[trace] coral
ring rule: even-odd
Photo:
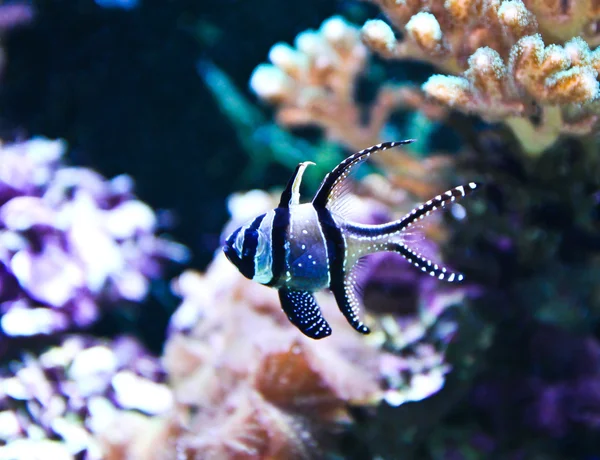
[[[157,217],[151,208],[133,197],[131,178],[120,176],[108,181],[90,169],[64,166],[61,159],[65,149],[64,142],[37,138],[25,142],[2,146],[0,153],[0,269],[1,327],[4,334],[10,336],[27,336],[52,333],[73,327],[85,327],[96,321],[101,305],[122,300],[137,302],[146,297],[150,280],[159,276],[164,262],[170,259],[184,261],[188,251],[182,246],[154,235],[158,227]]]
[[[477,49],[488,46],[505,55],[519,38],[536,32],[537,22],[521,1],[482,0],[464,1],[445,1],[437,0],[396,2],[383,0],[372,2],[379,5],[394,27],[404,35],[404,40],[397,40],[392,29],[382,20],[369,20],[362,28],[363,42],[386,58],[403,59],[415,59],[428,62],[446,72],[457,73],[464,70],[468,59]]]
[[[416,59],[429,62],[443,71],[454,75],[434,75],[421,87],[425,93],[445,106],[475,114],[490,122],[502,121],[509,126],[527,153],[538,154],[553,145],[561,134],[584,136],[596,130],[598,107],[598,53],[589,49],[590,44],[596,45],[596,35],[586,35],[585,30],[592,28],[598,14],[593,2],[548,2],[509,0],[445,1],[440,0],[395,2],[376,1],[396,29],[403,32],[405,40],[397,40],[391,28],[381,20],[368,21],[362,28],[363,41],[373,50],[390,59]]]
[[[584,135],[592,132],[597,122],[596,103],[599,87],[596,79],[600,65],[597,52],[591,52],[586,42],[579,38],[572,39],[562,47],[557,45],[545,46],[540,34],[523,37],[513,47],[507,60],[503,60],[496,51],[488,47],[479,48],[469,59],[469,67],[462,78],[439,75],[432,76],[422,87],[425,92],[446,105],[477,114],[487,121],[504,121],[512,130],[525,150],[532,154],[542,152],[554,143],[560,134]]]
[[[415,88],[408,85],[396,85],[392,84],[381,86],[365,117],[363,106],[357,102],[355,94],[359,76],[364,72],[368,62],[369,54],[367,47],[361,43],[359,29],[340,17],[333,17],[323,22],[318,31],[309,30],[298,35],[293,48],[283,43],[276,44],[270,49],[269,58],[272,64],[260,64],[251,75],[250,86],[260,98],[277,107],[277,122],[286,127],[314,125],[323,129],[327,137],[355,151],[400,136],[392,131],[387,121],[393,112],[418,106],[423,107],[431,118],[442,119],[447,112],[442,108],[426,102]],[[383,152],[374,159],[404,188],[423,198],[429,194],[436,194],[444,188],[443,174],[450,160],[440,155],[422,161],[398,148],[392,153]]]
[[[172,393],[164,383],[164,374],[157,359],[149,355],[135,339],[123,337],[108,341],[79,336],[67,336],[59,345],[51,347],[38,356],[26,355],[22,361],[15,361],[1,369],[0,384],[2,391],[0,399],[0,418],[2,422],[0,456],[6,458],[73,458],[78,455],[87,458],[106,458],[103,445],[127,437],[125,427],[139,426],[147,431],[152,422],[145,415],[161,415],[171,410],[173,402]],[[123,420],[128,420],[129,425],[122,425]]]

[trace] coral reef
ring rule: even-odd
[[[348,206],[351,219],[372,224],[391,221],[405,214],[419,201],[465,179],[486,183],[477,196],[434,214],[401,236],[421,253],[465,273],[466,283],[448,286],[419,272],[395,254],[378,254],[365,259],[356,275],[362,291],[363,319],[372,332],[364,337],[350,328],[327,291],[316,295],[335,332],[322,342],[308,339],[290,324],[274,291],[244,278],[219,250],[206,270],[191,267],[171,280],[171,289],[182,301],[171,310],[162,357],[151,356],[139,341],[118,331],[106,339],[81,335],[105,310],[140,303],[169,261],[186,261],[187,249],[161,236],[161,216],[135,197],[128,175],[108,180],[92,170],[64,164],[65,143],[41,138],[0,145],[0,348],[16,358],[0,367],[0,458],[211,459],[398,458],[413,460],[494,458],[507,459],[589,460],[598,458],[600,426],[600,162],[598,151],[599,6],[590,0],[374,0],[326,20],[316,29],[299,34],[293,45],[277,43],[250,77],[250,90],[274,110],[276,127],[220,69],[222,63],[204,55],[197,69],[222,111],[230,116],[249,157],[243,184],[281,183],[271,166],[293,168],[300,161],[314,160],[323,173],[346,151],[418,134],[422,149],[393,150],[374,157],[383,175],[369,170],[350,186]],[[230,220],[223,234],[277,204],[278,191],[254,190],[229,197]],[[388,61],[421,62],[432,75],[415,86]],[[0,4],[0,33],[32,11],[18,3]],[[378,7],[385,17],[355,27],[352,21],[364,21]],[[440,127],[457,135],[459,146],[435,134]],[[135,11],[142,18],[147,11],[142,2]],[[309,172],[305,186],[317,185]]]
[[[154,211],[144,203],[134,198],[132,180],[124,175],[108,181],[91,169],[63,166],[64,142],[36,138],[25,142],[3,145],[0,151],[0,224],[1,330],[7,336],[29,336],[86,327],[97,319],[100,306],[122,301],[139,302],[146,296],[150,280],[160,276],[163,263],[168,260],[186,261],[188,251],[181,245],[156,236],[158,221]]]

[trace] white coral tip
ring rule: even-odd
[[[491,48],[487,47],[481,47],[468,59],[469,68],[473,71],[477,71],[481,73],[485,73],[491,71],[495,74],[497,78],[501,78],[504,74],[505,70],[504,62],[498,52]]]
[[[282,98],[289,92],[291,84],[289,77],[280,69],[274,66],[267,64],[260,64],[253,72],[250,79],[250,87],[259,97],[268,100]]]
[[[296,74],[304,66],[305,62],[304,56],[288,45],[284,43],[278,43],[271,47],[269,54],[269,59],[274,65],[290,75]]]
[[[465,103],[468,96],[469,88],[469,83],[465,78],[452,76],[438,75],[433,75],[422,85],[422,89],[427,95],[436,99],[450,106]]]
[[[352,27],[347,21],[340,16],[333,16],[323,22],[321,26],[320,31],[325,38],[329,41],[335,43],[343,41],[349,37],[353,33]]]
[[[383,21],[375,19],[367,21],[362,28],[362,36],[365,42],[374,48],[384,48],[391,52],[394,48],[396,43],[396,39],[393,31],[389,25]]]
[[[502,2],[498,10],[497,15],[501,22],[508,26],[523,28],[529,25],[531,21],[531,15],[521,0],[510,0]]]
[[[297,35],[294,43],[296,48],[301,52],[309,56],[315,56],[323,53],[324,47],[324,43],[322,39],[319,34],[312,30],[307,30]]]
[[[442,38],[442,32],[439,23],[434,15],[428,12],[420,12],[411,17],[405,28],[410,35],[415,38],[420,37],[421,41],[425,40],[429,42],[439,42]]]

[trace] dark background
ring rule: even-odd
[[[173,210],[177,221],[172,233],[175,238],[190,247],[194,256],[191,265],[201,269],[209,262],[219,243],[219,234],[227,218],[225,199],[233,191],[281,185],[281,174],[272,174],[258,181],[242,180],[241,174],[248,159],[228,118],[220,113],[214,99],[197,73],[196,67],[199,60],[209,60],[228,74],[239,88],[256,101],[248,89],[249,76],[256,65],[265,61],[270,47],[277,41],[292,41],[297,33],[308,28],[317,28],[326,17],[349,8],[356,8],[356,4],[326,0],[284,2],[272,0],[216,1],[142,0],[137,8],[130,10],[101,8],[91,0],[44,0],[33,2],[36,17],[31,24],[10,32],[4,40],[8,61],[0,86],[0,125],[3,139],[25,138],[35,135],[66,139],[69,146],[69,161],[74,164],[88,166],[109,177],[127,172],[135,179],[137,195],[155,208]]]

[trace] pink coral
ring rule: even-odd
[[[187,256],[187,248],[156,235],[159,225],[154,212],[149,206],[133,197],[133,181],[126,175],[107,180],[97,173],[85,168],[67,167],[61,162],[65,147],[63,142],[37,138],[25,142],[2,146],[0,153],[0,260],[2,307],[1,327],[4,334],[11,336],[49,334],[73,326],[85,328],[95,321],[104,302],[121,299],[137,302],[146,297],[150,280],[159,276],[166,259],[184,261]]]

